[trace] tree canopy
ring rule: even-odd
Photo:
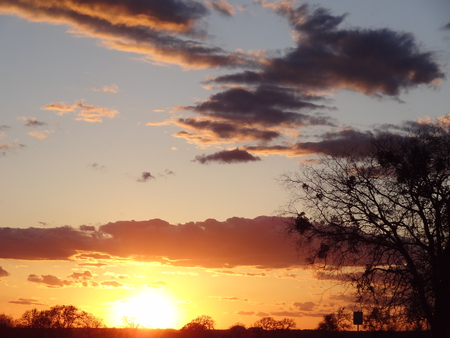
[[[393,132],[385,131],[370,135],[352,148],[323,155],[318,165],[302,165],[299,172],[282,176],[281,180],[291,194],[291,200],[285,211],[293,216],[288,231],[299,235],[298,244],[313,264],[319,264],[335,274],[337,278],[354,286],[357,302],[369,308],[377,308],[388,312],[393,320],[402,321],[404,328],[431,328],[435,337],[450,337],[450,246],[449,242],[450,224],[450,117],[441,120],[406,124]]]

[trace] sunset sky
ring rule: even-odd
[[[120,326],[122,316],[135,317],[143,326],[179,328],[198,315],[210,315],[223,330],[238,321],[250,325],[264,316],[295,319],[299,329],[314,328],[323,315],[344,306],[354,309],[349,295],[330,281],[320,280],[296,252],[294,239],[283,236],[283,221],[276,218],[289,195],[276,180],[284,173],[297,170],[299,164],[335,148],[366,139],[369,132],[392,129],[412,121],[426,121],[450,114],[450,86],[447,80],[450,57],[450,3],[446,0],[328,0],[303,2],[259,0],[0,0],[0,312],[18,317],[28,309],[70,304],[103,318],[107,326]]]

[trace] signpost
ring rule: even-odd
[[[362,325],[363,323],[363,312],[359,311],[354,311],[353,314],[353,324],[356,325],[357,325],[357,330],[359,333],[359,325]]]

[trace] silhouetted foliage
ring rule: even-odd
[[[14,318],[11,316],[4,314],[0,314],[0,329],[3,328],[11,328],[15,326]]]
[[[322,321],[317,325],[317,330],[326,331],[343,331],[347,330],[351,328],[351,314],[343,309],[345,308],[340,308],[337,313],[333,313],[324,315]]]
[[[228,330],[232,338],[239,338],[243,336],[247,331],[245,324],[238,322],[229,327]]]
[[[261,328],[264,330],[286,330],[293,329],[297,326],[294,320],[290,318],[285,318],[279,321],[275,319],[272,317],[264,317],[259,320],[255,322],[252,326]]]
[[[47,310],[40,310],[34,309],[25,311],[21,317],[17,322],[17,327],[21,328],[46,330],[50,329],[53,335],[59,337],[72,337],[73,329],[77,329],[77,336],[91,336],[91,329],[96,329],[104,327],[102,320],[94,316],[71,305],[56,305]]]
[[[209,335],[209,331],[214,330],[215,322],[210,316],[203,315],[194,319],[190,322],[185,325],[181,328],[181,332],[186,335],[196,337]]]
[[[302,165],[300,173],[284,175],[281,180],[291,193],[292,203],[288,205],[286,213],[294,216],[288,231],[299,235],[298,246],[306,253],[311,264],[320,263],[336,275],[332,277],[353,284],[357,301],[366,307],[365,312],[370,313],[372,308],[382,308],[402,329],[415,328],[431,328],[435,337],[450,337],[450,176],[450,118],[430,123],[412,123],[397,129],[395,134],[381,133],[372,136],[370,144],[361,143],[352,149],[323,156],[320,165]],[[304,211],[299,212],[296,208],[300,202]]]

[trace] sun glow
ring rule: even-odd
[[[136,294],[130,298],[119,301],[114,304],[112,321],[118,326],[127,326],[128,323],[143,328],[175,328],[179,320],[178,315],[178,310],[175,306],[171,295],[163,291],[157,290],[147,290]]]

